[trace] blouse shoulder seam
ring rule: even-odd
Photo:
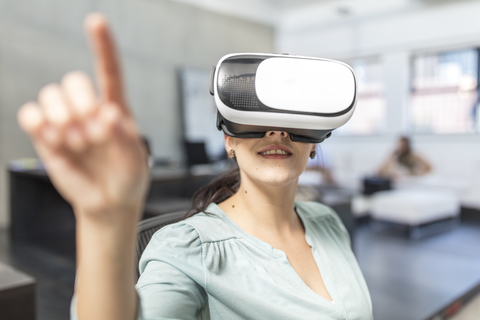
[[[239,237],[230,237],[228,238],[220,239],[218,240],[204,241],[201,243],[204,244],[215,243],[229,241],[229,240],[242,239]]]
[[[205,243],[204,242],[202,238],[201,234],[195,225],[191,224],[191,223],[184,220],[185,221],[180,221],[182,222],[186,225],[194,229],[196,234],[197,234],[197,238],[199,239],[200,243],[201,244]]]
[[[200,241],[201,245],[211,243],[215,243],[222,242],[230,240],[241,239],[241,237],[233,236],[216,240],[204,240],[202,237],[202,235],[194,224],[192,224],[189,222],[185,222],[183,223],[187,224],[194,229],[197,234]]]

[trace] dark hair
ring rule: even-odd
[[[141,141],[144,145],[146,149],[148,157],[152,155],[151,150],[149,139],[146,136],[142,135],[141,134],[140,139]]]
[[[192,206],[185,216],[185,218],[190,217],[199,212],[204,212],[210,203],[219,203],[224,201],[233,195],[238,191],[240,183],[240,172],[238,167],[235,163],[235,167],[223,173],[217,177],[207,185],[198,190],[193,196],[192,201]]]
[[[402,142],[406,145],[404,150],[400,150],[397,154],[397,158],[398,162],[408,168],[410,168],[415,165],[412,159],[412,153],[411,142],[408,136],[401,136],[398,140]]]

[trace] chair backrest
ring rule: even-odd
[[[177,222],[181,220],[185,217],[186,212],[184,210],[178,211],[160,215],[142,221],[138,223],[137,230],[136,257],[135,266],[136,264],[137,279],[139,276],[139,261],[142,254],[154,233],[166,225],[171,224]]]

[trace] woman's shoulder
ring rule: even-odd
[[[221,241],[238,236],[225,220],[219,208],[215,204],[211,204],[204,212],[199,212],[184,220],[165,226],[154,234],[155,240],[165,241],[168,238],[178,239],[178,241],[192,241],[196,240],[200,243]]]
[[[165,226],[154,233],[144,251],[140,260],[140,269],[142,273],[149,261],[163,261],[175,266],[180,266],[183,262],[197,259],[201,260],[204,244],[229,239],[235,236],[225,221],[217,214],[211,210],[206,210],[184,220]]]

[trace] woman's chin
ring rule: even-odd
[[[250,176],[250,179],[254,180],[258,182],[263,183],[267,185],[276,186],[280,187],[289,185],[298,181],[298,175],[294,174],[294,172],[286,170],[264,170],[262,171]]]

